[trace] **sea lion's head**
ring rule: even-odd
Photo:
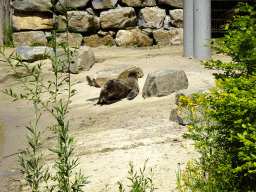
[[[134,79],[138,80],[138,72],[136,71],[131,71],[128,76],[128,78],[136,78]]]

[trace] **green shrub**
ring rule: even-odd
[[[237,15],[234,19],[234,22],[230,22],[225,25],[225,30],[227,30],[227,34],[221,39],[209,40],[222,46],[216,46],[210,45],[206,47],[211,47],[213,51],[217,51],[218,54],[222,53],[232,57],[232,62],[226,63],[219,60],[213,61],[215,60],[209,60],[205,62],[201,61],[206,68],[213,69],[224,69],[226,73],[222,74],[218,74],[214,73],[216,78],[237,77],[243,74],[252,74],[252,72],[256,71],[256,13],[254,10],[256,6],[252,7],[247,4],[239,2],[236,11]],[[242,16],[238,14],[247,14]]]
[[[200,159],[189,161],[185,171],[182,175],[183,185],[178,185],[177,189],[180,191],[187,191],[188,189],[194,191],[240,191],[256,191],[256,97],[256,54],[255,30],[251,27],[256,25],[255,14],[252,7],[247,4],[239,3],[237,13],[244,12],[250,13],[249,15],[237,16],[234,22],[226,25],[228,32],[223,39],[215,42],[224,48],[209,46],[218,53],[224,53],[233,57],[231,63],[225,63],[221,61],[207,61],[203,63],[207,68],[224,69],[224,74],[214,74],[216,78],[216,86],[210,93],[200,94],[194,94],[193,98],[184,97],[180,97],[180,111],[189,113],[190,126],[188,126],[189,133],[184,134],[184,138],[189,138],[194,140],[195,149],[200,153]],[[196,115],[197,110],[201,112],[204,117],[199,119]]]
[[[256,99],[254,95],[256,94],[256,75],[249,76],[245,76],[236,79],[232,78],[217,81],[217,86],[211,93],[198,95],[197,93],[192,99],[184,97],[180,99],[181,104],[184,103],[188,104],[193,103],[187,107],[191,114],[191,124],[188,128],[189,133],[183,135],[184,137],[194,139],[196,149],[201,155],[200,160],[188,164],[186,180],[193,178],[194,188],[203,187],[203,191],[212,191],[208,189],[215,189],[231,191],[235,190],[240,191],[241,186],[246,186],[247,188],[256,189],[256,118]],[[196,123],[197,118],[195,114],[199,106],[203,107],[204,125]],[[214,120],[215,124],[209,122]],[[189,185],[189,180],[185,182]]]
[[[7,28],[3,29],[3,33],[5,37],[5,41],[4,43],[6,47],[14,47],[13,34],[13,29],[12,25],[9,25]]]
[[[111,46],[110,47],[116,44],[113,42],[108,42],[103,45],[107,46]]]
[[[158,188],[155,188],[152,180],[154,174],[151,167],[150,172],[150,178],[145,176],[146,162],[147,164],[148,159],[147,159],[144,164],[144,166],[142,170],[140,167],[140,175],[137,175],[137,172],[134,173],[133,161],[129,163],[130,169],[128,172],[130,176],[130,177],[127,178],[131,181],[132,185],[127,186],[132,189],[129,191],[131,192],[146,192],[147,189],[150,189],[150,192],[154,192],[153,191]],[[123,186],[121,182],[119,182],[119,192],[124,192]]]

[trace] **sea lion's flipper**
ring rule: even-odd
[[[134,99],[138,94],[137,92],[131,92],[127,95],[127,99],[130,100]]]

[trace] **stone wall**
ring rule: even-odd
[[[68,9],[69,24],[73,29],[73,33],[78,34],[83,37],[80,38],[75,35],[72,36],[71,46],[78,45],[85,45],[93,47],[108,44],[115,44],[119,46],[125,45],[142,46],[149,46],[155,44],[164,45],[183,44],[183,0],[68,0],[68,4],[73,6],[80,11],[72,10],[71,6]],[[38,44],[43,45],[47,44],[47,38],[51,31],[51,26],[43,24],[53,24],[53,15],[44,9],[51,9],[50,0],[13,0],[10,5],[14,10],[14,14],[12,18],[14,33],[14,42],[15,46]],[[58,34],[59,42],[61,38],[65,34]],[[60,28],[66,27],[60,21]],[[60,5],[56,5],[58,10]],[[64,3],[64,0],[59,1]]]

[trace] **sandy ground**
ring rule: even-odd
[[[164,97],[142,98],[142,89],[148,73],[163,69],[185,70],[189,81],[189,88],[203,88],[208,89],[214,85],[213,70],[206,70],[196,59],[183,57],[183,46],[157,46],[148,48],[104,47],[93,48],[95,55],[96,63],[89,71],[85,71],[71,77],[74,82],[80,82],[72,87],[78,91],[72,99],[68,116],[70,123],[70,135],[75,137],[77,141],[73,155],[79,158],[80,164],[75,168],[77,172],[80,168],[85,176],[89,176],[87,183],[84,187],[84,191],[118,191],[118,182],[122,182],[128,192],[126,185],[132,184],[128,181],[129,162],[133,161],[135,170],[139,172],[139,167],[143,167],[145,160],[149,158],[145,175],[149,176],[148,171],[152,168],[154,173],[153,182],[158,191],[165,192],[172,191],[176,186],[176,173],[179,163],[182,170],[184,169],[187,161],[198,156],[191,145],[192,141],[182,138],[182,134],[187,131],[187,128],[169,120],[171,106],[174,102],[175,93]],[[1,99],[0,104],[2,111],[1,115],[3,126],[0,130],[6,134],[3,140],[5,144],[0,150],[0,191],[25,191],[29,188],[22,179],[19,173],[20,166],[14,160],[18,157],[15,153],[23,151],[27,147],[25,135],[27,132],[25,127],[34,117],[32,106],[23,101],[12,103],[10,98],[0,92]],[[139,79],[140,93],[134,100],[129,101],[125,99],[113,104],[100,106],[95,104],[99,96],[100,88],[90,87],[86,80],[86,75],[92,74],[101,69],[121,64],[135,65],[142,68],[145,75]],[[48,132],[43,135],[43,143],[42,148],[45,152],[43,163],[51,166],[54,156],[46,149],[55,144],[56,135]],[[0,85],[2,89],[13,86],[15,90],[20,91],[19,87],[9,76]],[[39,126],[40,130],[53,122],[49,114],[43,113]],[[230,62],[230,58],[222,55],[217,55],[213,53],[212,58]],[[44,73],[46,79],[53,79],[53,74],[49,71]]]

